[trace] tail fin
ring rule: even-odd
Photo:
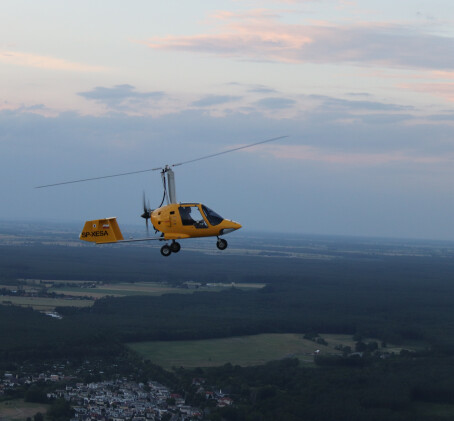
[[[123,240],[123,237],[115,217],[111,217],[113,218],[108,218],[88,221],[86,222],[82,231],[79,238],[82,240],[90,242],[94,242],[98,244],[105,243],[112,243]]]

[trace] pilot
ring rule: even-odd
[[[191,214],[191,208],[189,207],[180,207],[179,210],[183,226],[184,225],[192,225],[196,222],[192,219]]]

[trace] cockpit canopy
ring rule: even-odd
[[[217,213],[206,206],[201,204],[180,204],[179,211],[182,222],[183,225],[188,226],[194,225],[197,228],[207,228],[206,220],[211,226],[215,226],[221,223],[224,219]]]

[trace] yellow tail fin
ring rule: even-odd
[[[80,235],[80,239],[86,241],[90,242],[94,242],[98,244],[103,243],[113,243],[118,241],[123,240],[123,237],[115,217],[111,217],[113,218],[108,218],[88,221],[86,222],[82,231]]]

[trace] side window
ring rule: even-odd
[[[207,225],[202,215],[199,210],[197,206],[180,206],[179,211],[181,218],[183,226],[193,226],[196,228],[207,228]]]
[[[193,225],[195,221],[193,219],[191,215],[191,207],[187,206],[188,207],[179,207],[179,212],[181,217],[182,223],[184,226],[188,226]]]

